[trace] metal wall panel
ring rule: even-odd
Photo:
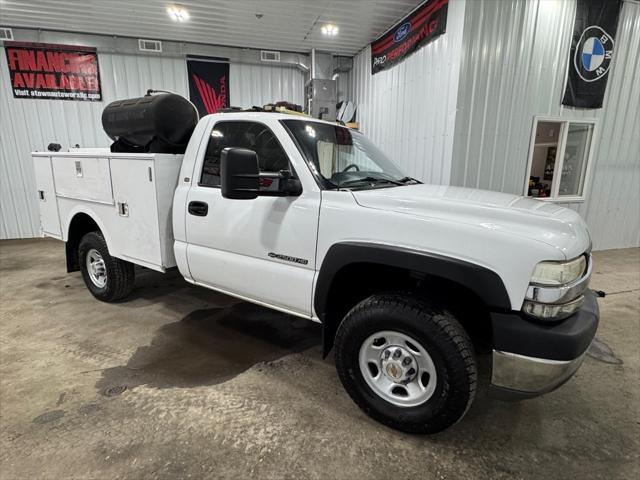
[[[338,101],[344,101],[353,100],[352,83],[352,71],[347,72],[339,73],[337,80],[337,95]]]
[[[101,127],[102,110],[106,104],[116,99],[142,96],[149,86],[181,93],[186,92],[186,78],[184,60],[173,58],[151,57],[99,53],[99,63],[104,101],[98,102],[14,99],[10,86],[6,56],[3,48],[0,54],[0,193],[1,217],[0,238],[18,238],[33,237],[39,235],[38,204],[36,198],[34,173],[30,155],[31,150],[45,150],[49,143],[59,143],[66,149],[77,144],[84,147],[107,146],[111,143]]]
[[[456,112],[456,105],[465,5],[464,0],[450,0],[446,33],[392,68],[372,76],[370,65],[370,46],[354,57],[354,67],[351,73],[352,82],[351,95],[357,106],[357,119],[360,123],[360,128],[408,174],[430,183],[449,184]]]
[[[304,106],[304,88],[306,75],[298,69],[278,66],[239,64],[231,63],[229,84],[230,100],[230,105],[246,108],[254,106],[262,106],[268,103],[283,100]]]
[[[149,56],[99,52],[98,57],[104,100],[100,102],[13,99],[4,49],[0,49],[0,238],[25,238],[39,236],[38,206],[35,194],[35,182],[30,152],[34,150],[45,150],[50,142],[60,143],[64,150],[77,144],[83,147],[108,146],[111,142],[101,128],[102,109],[113,100],[144,95],[148,88],[169,90],[186,96],[188,92],[185,58],[178,56]],[[291,67],[236,64],[230,65],[230,101],[233,106],[249,107],[279,100],[288,100],[303,104],[305,75],[302,71]]]
[[[556,0],[479,0],[468,3],[466,10],[451,182],[453,184],[522,194],[525,179],[529,146],[534,115],[556,116],[568,119],[596,118],[598,122],[590,184],[587,189],[585,202],[567,205],[581,213],[589,225],[596,249],[636,246],[640,244],[640,171],[640,4],[628,1],[623,4],[616,40],[616,50],[609,76],[607,91],[602,109],[578,109],[560,105],[564,88],[576,5],[574,1]]]

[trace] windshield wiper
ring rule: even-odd
[[[412,177],[406,176],[397,181],[403,184],[411,182],[418,183],[423,183],[418,180]]]
[[[367,176],[365,177],[346,181],[339,184],[340,187],[343,187],[347,185],[351,185],[359,183],[388,183],[396,185],[404,185],[398,181],[380,177]]]

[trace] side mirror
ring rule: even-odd
[[[279,172],[281,177],[280,184],[280,189],[283,194],[290,196],[297,196],[301,195],[302,191],[302,185],[299,179],[293,177],[289,170],[283,170]]]
[[[223,197],[231,199],[254,199],[258,196],[259,190],[259,169],[258,158],[256,152],[251,150],[239,148],[225,148],[221,154],[221,188]]]

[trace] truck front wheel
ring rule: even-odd
[[[339,376],[347,392],[365,413],[384,424],[399,430],[414,433],[433,433],[446,429],[463,417],[474,399],[477,375],[472,345],[462,326],[451,314],[415,297],[397,294],[373,295],[361,302],[348,312],[338,329],[335,343],[336,365]]]
[[[100,232],[89,232],[81,239],[78,250],[79,258],[79,264],[85,284],[94,297],[101,301],[110,302],[117,301],[129,295],[133,288],[135,276],[133,264],[111,256],[104,238]]]

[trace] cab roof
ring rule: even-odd
[[[211,117],[238,118],[261,120],[296,120],[322,123],[334,126],[345,126],[336,122],[332,122],[315,118],[304,114],[292,114],[276,112],[264,112],[248,110],[244,111],[238,110],[240,111],[228,111],[220,113],[215,113],[201,118]]]

